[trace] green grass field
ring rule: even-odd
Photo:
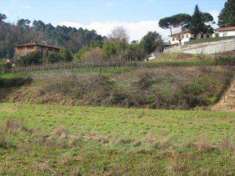
[[[23,175],[31,176],[38,175],[70,175],[74,176],[81,175],[105,175],[109,176],[118,175],[141,175],[145,176],[152,175],[190,175],[194,176],[207,175],[235,175],[235,147],[233,142],[235,138],[235,113],[229,112],[185,111],[175,111],[140,109],[108,108],[100,107],[75,107],[54,105],[28,105],[4,103],[0,105],[0,175],[14,176]]]

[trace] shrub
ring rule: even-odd
[[[204,76],[197,78],[193,79],[191,83],[189,83],[182,88],[182,95],[185,100],[187,105],[192,108],[198,106],[206,106],[213,103],[216,100],[212,98],[217,95],[213,94],[220,91],[217,90],[219,85],[218,86],[219,82],[218,81],[208,76]]]
[[[55,63],[63,61],[63,59],[61,55],[62,54],[56,53],[52,52],[54,53],[49,53],[48,58],[47,58],[49,63]]]
[[[76,56],[79,57],[80,61],[88,63],[99,63],[104,61],[104,54],[102,49],[97,47],[96,48],[92,48],[88,50],[85,51],[83,50]]]
[[[215,60],[215,61],[217,65],[231,65],[229,66],[234,65],[235,65],[235,57],[231,56],[226,56],[228,57],[217,57]]]
[[[17,64],[23,66],[27,66],[35,64],[42,64],[43,62],[42,54],[39,52],[35,52],[31,53],[25,56],[20,56],[22,57],[17,58]]]
[[[6,72],[10,71],[12,67],[12,63],[11,60],[8,59],[4,60],[6,59],[2,60],[2,62],[0,59],[0,72]]]
[[[66,49],[62,49],[60,52],[61,57],[63,60],[63,61],[67,62],[71,62],[73,59],[73,55],[70,50]]]
[[[33,80],[30,78],[21,78],[5,79],[1,79],[0,77],[0,87],[3,88],[8,88],[21,86],[25,84],[29,83]]]

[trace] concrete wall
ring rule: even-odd
[[[235,31],[226,31],[222,32],[219,32],[219,37],[226,37],[235,36]]]
[[[164,50],[165,53],[180,53],[197,54],[213,54],[226,52],[231,51],[235,51],[235,37],[234,39],[230,39],[213,42],[202,43],[198,44],[186,45],[182,46],[178,46],[170,48]]]

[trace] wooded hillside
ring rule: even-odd
[[[5,21],[7,17],[0,13],[0,58],[9,58],[13,57],[14,53],[14,47],[19,44],[30,42],[45,42],[49,44],[69,49],[73,52],[77,52],[80,48],[92,45],[98,45],[102,42],[104,38],[96,33],[94,30],[90,31],[82,28],[78,29],[70,27],[62,26],[54,26],[51,24],[46,24],[41,21],[34,21],[32,22],[27,19],[20,19],[16,24],[12,24]]]

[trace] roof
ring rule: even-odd
[[[174,36],[182,34],[192,33],[188,30],[185,30],[180,32],[174,33],[170,36]]]
[[[235,26],[226,26],[228,27],[223,27],[216,29],[216,31],[221,32],[231,31],[235,31]]]
[[[35,46],[47,48],[55,49],[60,50],[61,48],[55,46],[42,44],[34,43],[27,43],[25,44],[17,45],[17,48],[30,47],[34,47]]]

